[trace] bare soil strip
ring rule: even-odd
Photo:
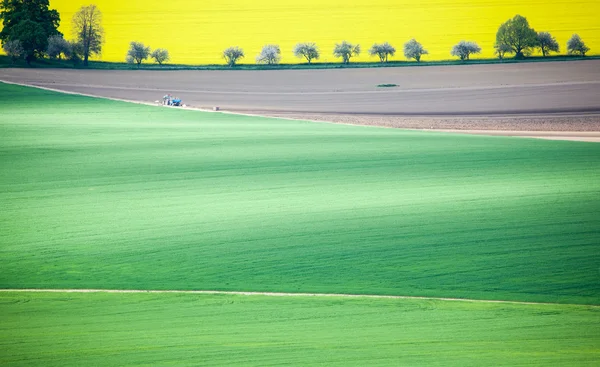
[[[528,138],[534,138],[550,140],[564,140],[575,141],[596,142],[600,142],[600,131],[579,131],[575,132],[567,131],[517,131],[505,130],[501,131],[493,130],[478,130],[436,129],[436,131],[445,132],[495,136],[508,136]]]
[[[559,63],[528,63],[457,66],[356,69],[243,71],[237,70],[205,71],[76,70],[70,69],[22,69],[12,68],[0,69],[0,79],[105,97],[142,101],[153,101],[168,93],[174,93],[189,105],[206,108],[218,106],[223,110],[238,112],[249,111],[256,114],[269,113],[330,114],[351,115],[358,114],[379,116],[385,121],[398,117],[434,116],[441,117],[473,118],[474,125],[478,125],[480,116],[533,115],[544,118],[559,114],[586,115],[593,113],[600,117],[600,60],[584,60]],[[509,128],[501,124],[494,130],[556,130],[552,126],[555,120],[548,118],[545,126],[532,128],[522,123]],[[560,126],[564,131],[581,131],[577,124]],[[379,88],[378,85],[394,83],[394,88]],[[454,128],[449,126],[436,126],[436,128]]]
[[[482,303],[515,304],[518,305],[554,305],[575,306],[600,308],[600,305],[571,304],[563,303],[537,302],[512,301],[508,300],[486,300],[459,298],[433,297],[412,296],[359,294],[314,293],[293,293],[271,292],[231,291],[203,290],[126,290],[104,289],[0,289],[0,292],[45,293],[114,293],[133,294],[137,293],[156,294],[193,294],[216,295],[266,296],[273,297],[332,297],[355,298],[382,299],[432,300],[439,301]]]
[[[347,94],[404,94],[418,92],[452,92],[457,90],[464,91],[480,91],[502,89],[537,88],[552,87],[559,86],[565,88],[573,86],[588,85],[600,85],[600,82],[594,81],[580,81],[582,82],[558,83],[546,83],[515,85],[498,85],[492,86],[470,87],[417,88],[407,89],[390,89],[368,90],[341,90],[319,91],[283,91],[279,92],[263,91],[226,91],[211,89],[170,89],[169,92],[174,93],[201,93],[231,95],[289,95],[293,96],[304,95],[335,95],[337,96]],[[73,88],[83,87],[91,89],[110,89],[136,91],[148,91],[160,93],[164,91],[164,88],[134,87],[94,84],[83,84],[51,82],[36,82],[35,85],[42,86],[62,87]]]

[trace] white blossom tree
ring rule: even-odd
[[[168,50],[160,48],[153,50],[150,56],[150,57],[154,59],[158,64],[162,66],[163,63],[170,60],[170,56]]]
[[[269,65],[273,65],[279,63],[281,59],[281,53],[279,45],[265,45],[259,54],[256,59],[257,63],[263,63]]]
[[[301,58],[305,58],[309,65],[313,59],[319,59],[320,55],[319,49],[315,43],[298,43],[294,48],[293,52],[296,57]]]
[[[428,51],[424,49],[424,47],[418,42],[414,39],[411,39],[411,40],[405,43],[404,46],[404,54],[407,59],[414,59],[418,62],[420,62],[422,55],[424,55],[428,54]]]
[[[477,54],[481,52],[481,47],[477,43],[470,41],[461,41],[454,46],[451,51],[451,56],[459,57],[462,61],[469,60],[471,54]]]
[[[64,39],[62,35],[53,35],[48,38],[48,47],[46,52],[48,57],[61,59],[63,54],[67,58],[71,58],[72,54],[72,48],[71,43]]]
[[[18,40],[8,40],[10,41],[6,41],[3,45],[3,49],[6,54],[10,57],[13,63],[15,63],[17,59],[21,58],[25,55],[25,51],[20,41]]]
[[[368,51],[371,56],[377,56],[379,57],[381,62],[387,62],[389,56],[394,56],[396,51],[396,50],[392,45],[387,42],[385,42],[381,44],[374,44]]]
[[[351,57],[359,55],[361,51],[360,45],[358,44],[354,45],[346,41],[340,43],[335,45],[333,53],[334,57],[341,57],[345,64],[349,63]]]
[[[235,65],[239,60],[245,56],[243,51],[244,50],[239,47],[236,46],[232,47],[228,47],[228,48],[224,50],[222,55],[228,65],[231,67],[235,66]]]

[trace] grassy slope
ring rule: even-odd
[[[257,365],[396,366],[400,365],[421,366],[593,366],[600,358],[598,346],[600,335],[598,308],[577,307],[561,305],[511,305],[433,301],[345,299],[341,298],[267,297],[129,294],[10,294],[0,294],[0,308],[3,318],[0,329],[0,364],[57,366],[126,365]]]
[[[191,289],[326,292],[397,294],[600,304],[600,287],[597,280],[600,257],[600,144],[411,132],[387,129],[309,123],[165,109],[60,94],[0,84],[3,109],[0,118],[0,224],[0,287]]]

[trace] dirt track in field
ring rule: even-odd
[[[125,71],[46,69],[0,69],[1,80],[105,97],[150,102],[160,99],[167,92],[180,97],[190,106],[201,108],[217,106],[227,111],[355,124],[417,129],[456,130],[475,133],[482,130],[488,135],[499,129],[504,135],[575,139],[600,142],[600,60],[585,61],[451,66],[356,69],[244,71]],[[378,84],[396,84],[398,87],[382,88]],[[562,135],[555,131],[571,132]],[[539,132],[517,134],[513,132]]]

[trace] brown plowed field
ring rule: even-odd
[[[203,108],[218,106],[223,110],[340,122],[397,127],[435,129],[537,131],[575,131],[600,132],[600,60],[584,61],[451,66],[350,69],[247,71],[138,71],[43,69],[0,69],[0,80],[22,83],[93,95],[139,101],[156,101],[168,92],[181,97],[188,105]],[[378,84],[396,84],[396,87],[382,88]]]

